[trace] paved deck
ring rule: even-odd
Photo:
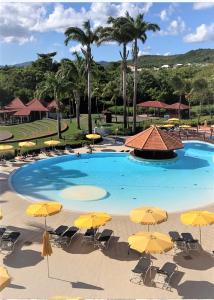
[[[26,215],[25,210],[29,202],[11,191],[8,183],[9,167],[0,167],[0,203],[4,217],[0,225],[6,225],[11,229],[21,231],[21,238],[13,253],[9,255],[0,254],[0,265],[4,264],[12,277],[11,285],[3,290],[1,294],[1,298],[48,298],[56,296],[63,296],[72,297],[79,296],[89,298],[116,298],[120,299],[147,298],[213,298],[214,292],[214,257],[210,254],[214,247],[213,235],[214,231],[214,226],[209,226],[202,228],[202,241],[203,249],[200,253],[194,252],[190,253],[190,257],[182,252],[175,255],[173,250],[165,254],[155,255],[152,258],[154,266],[161,266],[167,261],[176,262],[178,266],[178,271],[172,282],[173,287],[170,292],[156,287],[152,287],[148,280],[144,286],[131,283],[129,279],[132,270],[140,257],[135,253],[128,254],[127,238],[132,234],[140,230],[147,230],[147,226],[143,226],[132,223],[127,216],[113,216],[112,221],[105,226],[114,230],[114,238],[107,251],[95,250],[93,246],[81,245],[81,234],[79,234],[69,247],[64,249],[53,247],[53,254],[50,258],[50,278],[48,278],[46,260],[41,257],[41,244],[44,222],[43,218],[33,218]],[[167,233],[171,230],[176,230],[180,232],[190,232],[198,239],[198,229],[180,224],[179,213],[171,213],[167,222],[154,226],[155,230]],[[74,212],[64,211],[47,219],[48,225],[54,228],[60,224],[71,225],[78,214]],[[110,149],[119,150],[125,146],[97,145],[96,149]],[[208,209],[214,212],[214,205],[210,205]],[[86,149],[78,149],[77,152],[86,151]]]

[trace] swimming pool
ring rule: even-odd
[[[79,158],[75,155],[68,155],[60,156],[39,161],[20,168],[11,176],[11,183],[16,192],[32,200],[54,200],[59,201],[63,204],[64,208],[76,211],[104,211],[115,214],[127,214],[131,209],[142,206],[158,206],[169,211],[185,210],[190,208],[194,208],[212,203],[214,198],[214,146],[200,142],[188,142],[183,149],[176,151],[178,155],[176,159],[161,162],[143,161],[136,160],[127,153],[104,152],[89,154],[83,154]],[[88,194],[90,199],[86,199]]]

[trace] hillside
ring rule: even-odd
[[[192,63],[190,64],[199,63],[214,63],[214,49],[199,49],[197,50],[192,50],[184,54],[171,55],[167,56],[159,55],[146,55],[139,57],[139,64],[141,67],[145,67],[154,66],[159,67],[166,64],[168,65],[183,64]]]

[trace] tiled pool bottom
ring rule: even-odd
[[[134,160],[128,153],[103,153],[83,154],[79,157],[72,155],[68,155],[51,158],[33,163],[20,168],[11,178],[11,183],[16,192],[29,199],[40,200],[54,200],[59,201],[63,204],[64,208],[76,211],[105,211],[114,214],[128,214],[131,209],[141,206],[158,206],[169,211],[177,211],[200,207],[214,202],[214,160],[214,147],[208,144],[197,142],[188,142],[183,149],[177,151],[178,156],[175,160],[156,162]],[[90,193],[86,191],[89,185],[91,188]]]

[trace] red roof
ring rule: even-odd
[[[19,109],[19,110],[15,112],[14,116],[26,116],[30,115],[31,111],[29,108],[25,107],[21,109]]]
[[[24,108],[25,106],[21,100],[19,100],[21,99],[17,97],[15,98],[6,106],[4,107],[7,109],[12,109],[14,110]]]
[[[178,149],[183,148],[183,145],[181,141],[173,136],[170,135],[156,126],[151,126],[151,127],[137,134],[126,139],[125,145],[129,147],[141,150],[162,151],[166,151]]]
[[[58,108],[58,105],[56,100],[52,100],[47,106],[47,107],[49,110]]]
[[[189,109],[189,106],[186,105],[178,102],[171,105],[168,105],[168,108],[171,109],[179,110],[180,108],[180,110]]]
[[[33,99],[25,105],[32,111],[35,111],[48,112],[48,109],[42,104],[40,99],[35,98]]]
[[[168,105],[163,102],[159,101],[155,101],[157,100],[153,101],[149,101],[143,102],[138,104],[137,106],[141,107],[145,107],[160,108],[167,109],[168,107]]]

